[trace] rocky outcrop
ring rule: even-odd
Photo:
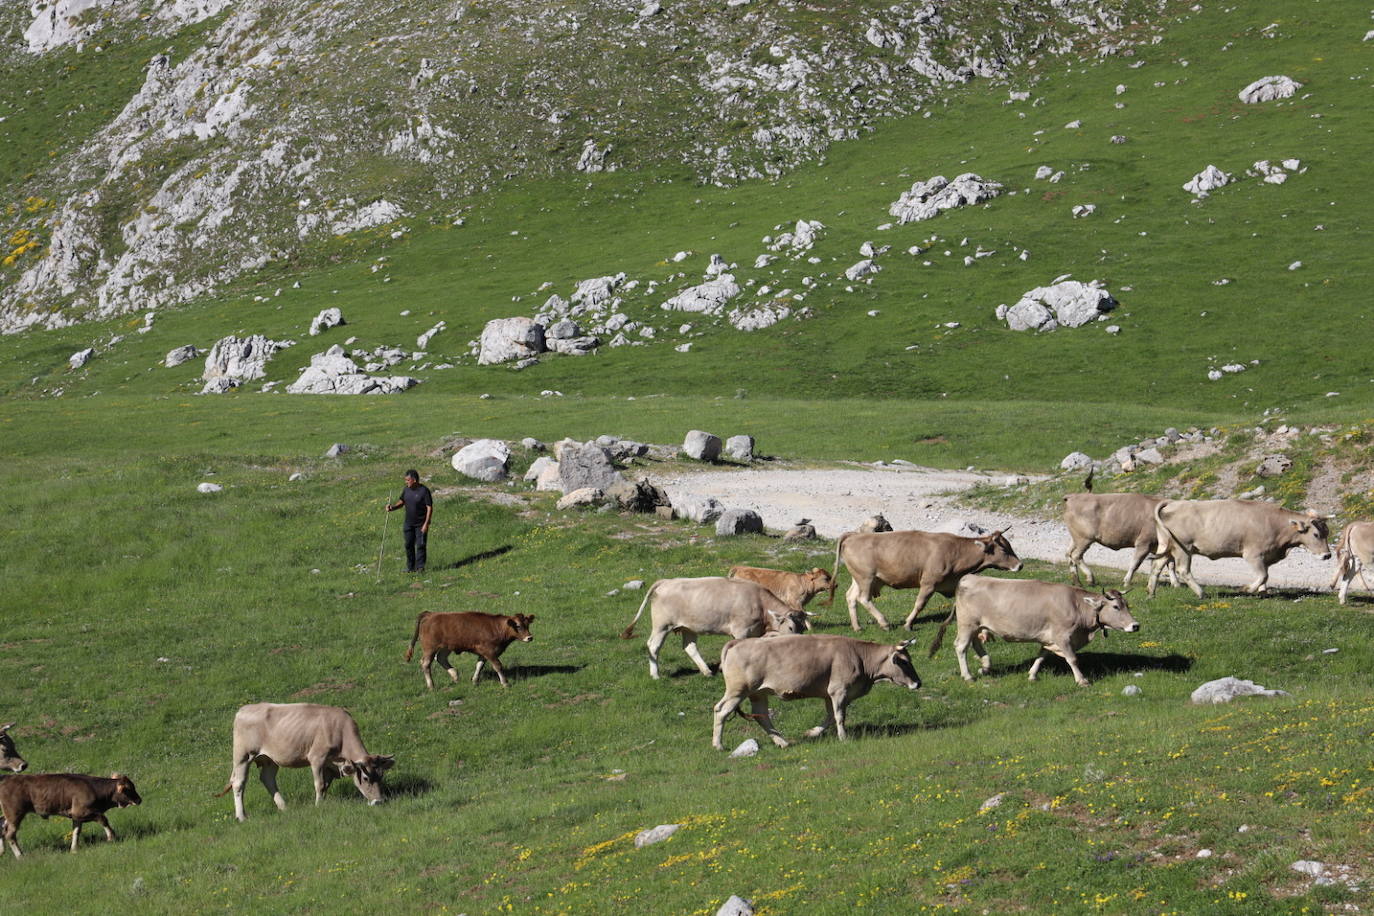
[[[221,378],[232,379],[240,382],[262,378],[266,373],[266,364],[279,350],[293,345],[294,341],[272,341],[261,335],[254,335],[244,338],[225,336],[214,344],[206,358],[202,378],[207,381]]]
[[[1000,306],[997,311],[997,317],[1006,321],[1011,330],[1052,331],[1060,327],[1074,328],[1105,317],[1118,303],[1097,281],[1086,283],[1069,280],[1063,280],[1048,286],[1029,290],[1013,307]]]
[[[392,394],[407,390],[419,383],[417,379],[407,376],[379,377],[371,376],[358,367],[339,344],[331,347],[324,353],[313,356],[310,365],[303,370],[299,378],[287,387],[286,392],[294,394],[334,394],[347,395],[370,394]]]
[[[489,365],[530,358],[546,351],[545,331],[544,326],[529,318],[521,317],[490,320],[483,329],[480,340],[479,365]]]
[[[503,441],[490,439],[481,439],[466,446],[454,454],[451,460],[452,468],[465,476],[486,482],[493,482],[507,478],[511,453],[509,448]]]
[[[1265,76],[1248,85],[1238,93],[1239,100],[1248,104],[1255,104],[1292,97],[1303,85],[1286,76]]]
[[[931,219],[946,210],[979,203],[997,196],[1002,192],[1002,184],[986,180],[974,173],[963,173],[950,180],[939,174],[924,182],[917,182],[889,207],[889,212],[900,224]]]

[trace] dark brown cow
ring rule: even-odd
[[[0,834],[0,855],[7,840],[16,859],[23,854],[16,838],[20,826],[27,814],[36,813],[42,817],[63,816],[73,820],[71,851],[76,851],[82,826],[85,822],[94,821],[103,827],[108,842],[116,838],[104,814],[108,809],[141,804],[141,798],[129,778],[117,773],[108,778],[77,774],[40,774],[11,776],[0,781],[0,812],[3,816],[3,830]]]
[[[476,684],[485,662],[490,664],[503,687],[508,686],[499,657],[513,640],[532,641],[529,625],[535,619],[534,615],[519,614],[512,616],[494,615],[477,612],[422,612],[417,618],[415,632],[404,657],[405,661],[411,661],[416,641],[420,641],[422,652],[420,666],[428,689],[432,689],[431,664],[436,658],[456,684],[458,677],[457,669],[449,663],[449,653],[471,652],[479,657],[472,680]]]
[[[27,763],[19,754],[12,737],[7,733],[16,723],[11,723],[0,726],[0,767],[19,774],[27,767]]]
[[[756,582],[766,588],[787,605],[802,609],[813,597],[824,591],[830,591],[830,598],[827,604],[833,603],[834,584],[829,572],[819,568],[813,568],[805,573],[795,573],[787,571],[748,566],[734,566],[729,570],[728,577]]]
[[[990,568],[1019,571],[1022,564],[1001,530],[981,537],[965,537],[952,534],[917,531],[896,531],[878,533],[845,533],[836,541],[835,576],[842,560],[853,579],[846,596],[852,628],[860,631],[856,603],[862,603],[882,629],[890,629],[889,623],[872,602],[883,587],[920,589],[913,609],[904,622],[909,630],[935,591],[951,598],[961,577]]]

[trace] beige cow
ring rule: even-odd
[[[625,639],[632,638],[634,628],[644,609],[651,601],[651,632],[647,642],[650,677],[659,678],[658,654],[669,632],[681,633],[684,650],[704,676],[712,676],[712,670],[701,656],[696,644],[698,635],[704,633],[727,634],[737,639],[758,636],[773,630],[783,633],[803,633],[808,626],[805,612],[788,605],[763,586],[750,581],[720,577],[659,579],[650,586],[633,619],[620,636]]]
[[[1167,500],[1155,508],[1157,538],[1165,551],[1154,562],[1148,585],[1149,596],[1154,596],[1161,570],[1172,559],[1182,577],[1199,599],[1204,591],[1191,572],[1191,559],[1196,554],[1210,558],[1243,557],[1255,571],[1255,579],[1243,587],[1244,592],[1257,594],[1267,590],[1268,567],[1284,558],[1293,547],[1302,546],[1321,560],[1330,557],[1326,519],[1312,512],[1300,513],[1267,502],[1227,499],[1223,500]]]
[[[1019,571],[1022,564],[1001,530],[979,537],[965,537],[952,534],[917,531],[895,531],[878,533],[844,533],[837,539],[834,578],[842,561],[853,578],[846,597],[852,628],[860,631],[856,605],[861,602],[882,629],[890,629],[888,622],[873,603],[883,587],[919,589],[915,604],[904,625],[909,630],[935,591],[950,598],[962,577],[990,568]]]
[[[235,716],[233,730],[233,758],[230,781],[220,796],[233,789],[236,820],[244,821],[243,793],[250,764],[256,762],[260,769],[260,778],[279,810],[285,810],[286,802],[276,784],[278,767],[310,767],[314,778],[316,805],[323,799],[331,782],[340,775],[351,777],[355,785],[371,806],[383,801],[382,786],[384,773],[394,765],[394,756],[369,754],[363,745],[357,725],[346,709],[306,703],[296,704],[256,703],[242,706]]]
[[[1122,589],[1128,588],[1136,571],[1148,556],[1165,552],[1158,542],[1154,511],[1165,498],[1135,493],[1112,493],[1108,494],[1078,493],[1064,496],[1063,520],[1072,540],[1067,556],[1074,582],[1081,585],[1084,579],[1089,586],[1096,584],[1093,572],[1083,559],[1086,552],[1094,543],[1114,550],[1133,547],[1132,560],[1125,574]]]
[[[1339,582],[1339,604],[1345,605],[1350,584],[1358,574],[1366,589],[1372,589],[1363,574],[1364,567],[1374,564],[1374,522],[1366,521],[1357,521],[1348,524],[1342,533],[1335,552],[1336,564],[1336,571],[1331,584],[1334,589]]]
[[[989,577],[967,577],[959,582],[950,616],[943,622],[928,652],[932,658],[940,648],[947,626],[957,618],[958,628],[954,647],[961,676],[966,682],[973,679],[968,669],[966,652],[970,645],[979,656],[981,673],[990,671],[990,659],[984,641],[974,636],[991,635],[1011,641],[1038,642],[1042,647],[1029,672],[1029,679],[1035,681],[1044,660],[1052,653],[1065,659],[1080,687],[1089,683],[1079,668],[1076,654],[1099,630],[1105,638],[1108,628],[1135,633],[1139,628],[1121,592],[1109,589],[1100,594],[1064,584],[1022,579],[996,579]]]
[[[769,709],[769,695],[776,695],[783,699],[813,697],[825,699],[827,714],[822,724],[806,732],[808,737],[821,736],[833,722],[839,740],[846,740],[845,713],[850,702],[867,694],[875,682],[888,681],[915,690],[921,685],[907,651],[908,643],[891,646],[835,635],[798,635],[731,641],[723,648],[721,668],[725,684],[724,696],[714,707],[712,746],[722,750],[722,727],[747,696],[751,704],[751,714],[780,748],[789,744],[773,724]]]

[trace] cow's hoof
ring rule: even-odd
[[[818,726],[810,729],[805,733],[808,738],[814,738],[822,736],[826,730],[823,726]]]
[[[775,737],[774,736],[773,740],[776,746],[780,748],[785,748],[789,746],[789,743],[786,739]]]

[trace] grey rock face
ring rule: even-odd
[[[530,318],[518,317],[490,320],[485,326],[480,338],[478,365],[489,365],[532,358],[546,350],[544,327]]]
[[[1293,460],[1284,454],[1264,456],[1257,469],[1257,474],[1262,477],[1270,478],[1281,476],[1293,467]]]
[[[731,436],[724,444],[724,456],[737,461],[749,462],[753,461],[755,440],[752,436],[744,435]]]
[[[1205,198],[1213,191],[1230,183],[1232,176],[1213,165],[1209,165],[1183,185],[1183,189],[1189,191],[1199,198]]]
[[[69,358],[69,364],[72,369],[78,369],[83,367],[88,364],[95,354],[94,348],[86,348],[72,354]]]
[[[541,456],[532,463],[523,476],[523,480],[527,482],[533,482],[539,479],[540,475],[548,468],[558,468],[558,463],[548,456]]]
[[[755,510],[745,509],[731,509],[725,511],[716,522],[715,532],[717,536],[730,536],[748,533],[763,533],[764,529],[761,517]]]
[[[180,365],[193,359],[200,355],[199,349],[192,345],[187,345],[175,348],[167,353],[164,359],[164,367],[171,368]]]
[[[593,441],[574,448],[562,449],[559,465],[562,488],[565,493],[584,487],[594,487],[608,492],[618,483],[624,482],[624,478],[614,467],[609,453]]]
[[[265,365],[279,350],[291,346],[291,342],[268,340],[264,335],[255,335],[245,338],[230,336],[224,337],[214,344],[206,358],[202,379],[230,378],[245,381],[261,378],[265,375]]]
[[[223,394],[240,386],[241,383],[237,379],[220,377],[208,380],[203,387],[200,394]]]
[[[672,836],[680,829],[681,825],[677,824],[664,824],[642,831],[635,837],[635,848],[641,848],[661,842]]]
[[[456,452],[451,460],[452,467],[461,474],[481,481],[492,482],[506,479],[511,451],[503,441],[490,439],[481,439]]]
[[[615,499],[620,508],[628,511],[663,514],[659,510],[666,510],[665,517],[672,518],[671,502],[666,492],[645,478],[632,483],[622,479],[607,491],[607,496]]]
[[[724,273],[711,280],[687,289],[661,304],[662,309],[701,313],[718,314],[724,310],[726,304],[741,292],[741,288],[735,281],[734,274]]]
[[[351,451],[350,445],[342,443],[335,443],[324,453],[324,457],[331,457],[329,458],[339,457]]]
[[[594,505],[601,502],[606,497],[601,489],[593,487],[583,487],[568,492],[557,501],[556,508],[560,510],[565,510],[572,507]]]
[[[1092,461],[1091,457],[1080,451],[1076,451],[1067,455],[1061,460],[1060,467],[1065,470],[1079,470],[1092,466]]]
[[[712,434],[698,430],[690,430],[684,440],[682,449],[691,459],[706,461],[714,461],[719,457],[722,449],[722,442],[720,438]]]
[[[1191,701],[1196,704],[1212,704],[1225,703],[1242,696],[1284,696],[1289,695],[1286,691],[1266,688],[1251,681],[1230,676],[1205,683],[1192,692]]]
[[[1053,331],[1059,327],[1076,327],[1101,318],[1118,304],[1112,295],[1095,281],[1088,283],[1066,280],[1044,287],[1039,287],[1026,292],[1017,304],[1006,310],[1003,316],[1011,330]]]
[[[749,738],[736,747],[729,756],[732,758],[745,758],[755,756],[759,753],[759,745],[756,739]]]
[[[369,375],[360,369],[339,345],[333,345],[326,352],[312,357],[310,366],[306,368],[295,382],[287,386],[286,391],[293,394],[336,394],[345,395],[398,393],[418,384],[418,380],[407,376],[378,377]]]
[[[754,916],[755,911],[750,901],[737,895],[732,895],[717,911],[716,916]]]
[[[784,535],[784,541],[812,540],[819,538],[815,526],[809,523],[803,523],[792,526]]]
[[[1002,184],[992,181],[988,181],[973,173],[963,173],[951,181],[939,174],[924,182],[917,182],[889,207],[889,213],[898,219],[899,224],[930,219],[948,209],[979,203],[997,196],[1001,193]]]
[[[1292,97],[1303,85],[1286,76],[1265,76],[1248,85],[1237,94],[1242,103],[1254,104]]]

